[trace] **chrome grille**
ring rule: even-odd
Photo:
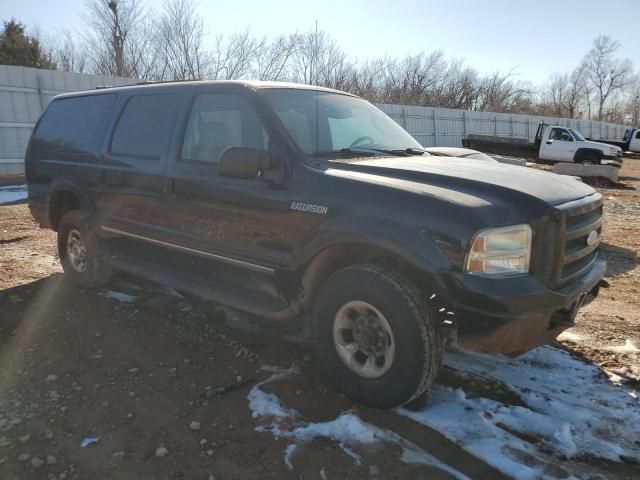
[[[564,237],[561,266],[558,281],[559,285],[565,285],[587,273],[596,258],[601,236],[602,224],[602,196],[598,193],[584,199],[560,206],[564,213]],[[593,245],[587,244],[588,235],[594,231],[598,233],[597,239]]]

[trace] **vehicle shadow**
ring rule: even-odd
[[[601,248],[607,260],[607,266],[606,277],[613,278],[630,271],[636,268],[639,262],[636,254],[633,250],[617,246],[604,242],[603,241]]]
[[[17,442],[19,436],[30,434],[33,451],[48,451],[51,442],[40,433],[44,428],[55,437],[58,465],[73,464],[82,478],[95,471],[114,479],[163,477],[167,468],[153,457],[158,444],[169,448],[173,467],[181,472],[180,478],[206,478],[212,474],[245,479],[316,477],[323,467],[329,478],[367,478],[372,464],[393,477],[447,479],[453,477],[432,465],[412,465],[400,460],[401,452],[394,448],[363,449],[362,464],[357,464],[331,439],[313,441],[301,448],[293,459],[293,473],[282,460],[287,442],[256,430],[259,420],[253,419],[247,395],[257,383],[270,377],[278,369],[294,366],[300,373],[264,387],[284,405],[298,412],[301,424],[333,421],[345,412],[356,412],[361,419],[380,428],[391,430],[471,478],[507,478],[436,431],[390,411],[368,409],[350,402],[329,383],[320,365],[312,360],[307,328],[302,324],[264,320],[164,290],[159,286],[122,278],[99,290],[80,290],[64,281],[61,275],[56,275],[0,291],[0,402],[5,417],[23,419],[20,427],[3,433]],[[16,456],[0,467],[0,478],[15,478],[22,470]],[[85,434],[101,438],[98,446],[87,450],[78,448]],[[189,425],[194,419],[200,423],[196,433]],[[118,452],[117,463],[110,455]]]

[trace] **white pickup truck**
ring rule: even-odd
[[[636,153],[640,153],[640,129],[636,128],[628,128],[625,132],[622,142],[615,140],[606,140],[605,142],[613,145],[621,147],[624,151],[628,151]]]
[[[618,146],[587,140],[577,131],[571,128],[539,123],[534,143],[529,143],[527,139],[478,135],[467,135],[462,141],[463,145],[467,148],[498,154],[531,157],[547,162],[568,162],[581,163],[585,165],[610,165],[618,167],[622,165],[623,150]]]

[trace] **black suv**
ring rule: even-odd
[[[377,407],[396,406],[416,398],[433,380],[441,363],[444,336],[477,351],[517,354],[549,341],[571,325],[579,307],[596,296],[606,264],[598,248],[602,221],[602,196],[575,179],[521,167],[428,155],[408,133],[373,105],[355,96],[328,89],[289,84],[226,81],[169,83],[103,89],[58,96],[51,102],[36,125],[25,156],[30,210],[40,224],[57,230],[59,254],[67,279],[83,287],[103,284],[115,270],[136,274],[261,316],[298,319],[311,312],[313,344],[323,364],[339,386],[354,400]]]

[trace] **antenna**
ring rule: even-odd
[[[319,150],[319,98],[318,100],[319,93],[317,87],[318,87],[317,74],[317,67],[318,45],[318,22],[316,19],[315,24],[314,53],[313,58],[315,59],[316,65],[315,71],[314,73],[315,77],[316,93],[315,95],[316,99],[316,152],[320,151]],[[312,78],[309,79],[312,80]]]

